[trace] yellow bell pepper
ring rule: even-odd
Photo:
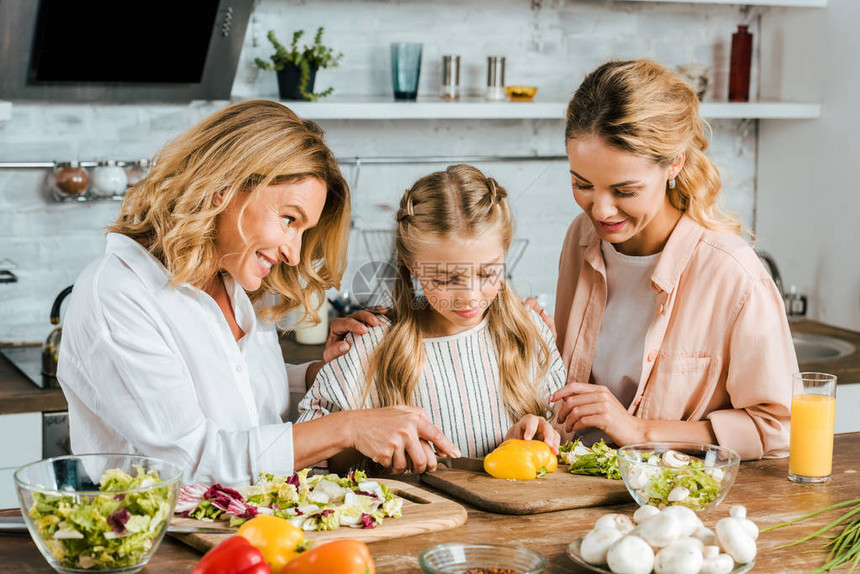
[[[248,540],[251,544],[262,552],[264,559],[269,565],[273,572],[279,572],[282,567],[299,554],[297,549],[305,540],[303,531],[285,519],[274,516],[261,514],[242,524],[236,533]]]
[[[548,473],[555,472],[557,468],[557,460],[556,456],[545,442],[537,440],[510,439],[504,442],[484,458],[484,470],[493,477],[506,479],[521,480],[531,480]]]

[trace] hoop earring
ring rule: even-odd
[[[671,178],[673,179],[668,180],[667,185],[668,189],[671,190],[675,189],[676,185],[676,181],[675,178]]]

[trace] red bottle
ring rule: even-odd
[[[748,32],[747,25],[739,25],[738,30],[732,36],[730,63],[729,94],[729,101],[736,102],[749,102],[751,60],[752,54],[752,34]]]

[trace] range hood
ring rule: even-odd
[[[229,98],[254,0],[0,0],[0,99],[103,103],[184,102],[196,99],[208,100]]]

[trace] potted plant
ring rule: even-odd
[[[256,57],[255,62],[259,68],[267,70],[275,70],[278,76],[279,94],[282,99],[315,101],[319,98],[331,95],[333,87],[318,93],[313,93],[316,71],[321,68],[336,67],[343,56],[341,53],[335,54],[332,49],[327,47],[322,44],[323,27],[319,27],[315,36],[313,44],[299,49],[298,43],[304,34],[304,29],[294,32],[289,51],[278,41],[273,30],[269,31],[267,37],[275,49],[275,53],[270,56],[271,63]]]

